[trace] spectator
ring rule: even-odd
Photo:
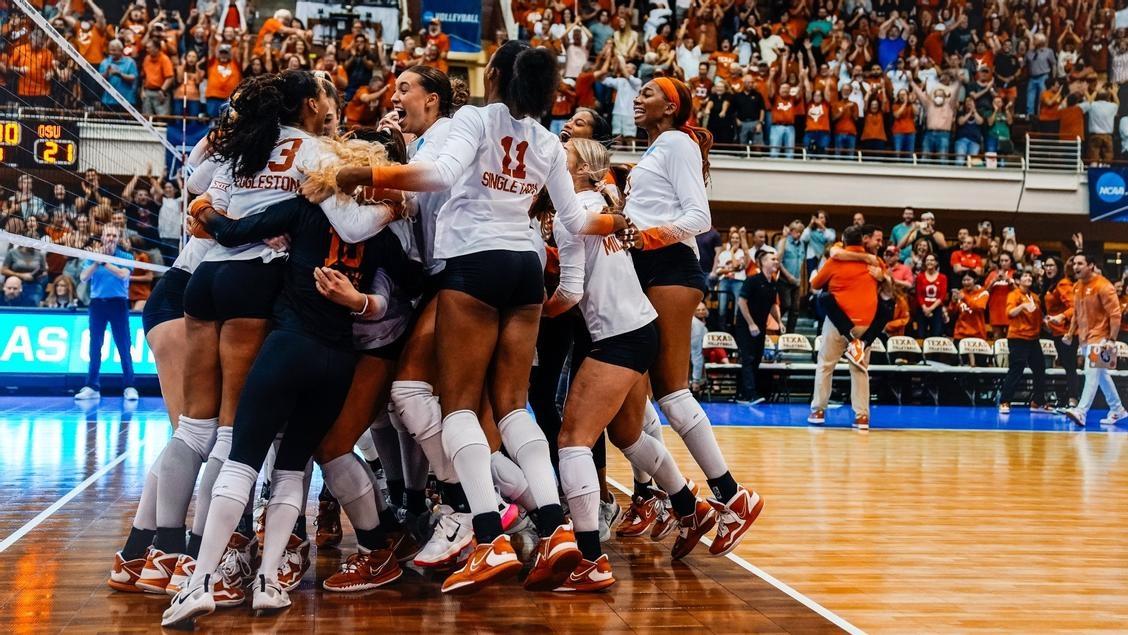
[[[1048,81],[1056,70],[1057,62],[1055,53],[1047,47],[1047,38],[1043,33],[1030,33],[1030,48],[1025,56],[1025,64],[1028,75],[1028,80],[1026,98],[1026,113],[1032,118],[1040,112],[1040,94],[1046,89]]]
[[[946,161],[950,146],[951,132],[958,102],[955,95],[944,86],[939,86],[929,94],[925,92],[918,83],[913,83],[913,89],[924,109],[926,118],[926,130],[924,138],[922,152],[927,157],[934,157],[937,161],[942,163]]]
[[[1058,361],[1062,368],[1066,379],[1065,399],[1059,394],[1058,408],[1075,408],[1080,391],[1077,370],[1078,347],[1076,341],[1066,341],[1065,337],[1074,313],[1074,274],[1071,260],[1061,267],[1058,259],[1051,257],[1043,262],[1042,301],[1045,315],[1044,322],[1054,343]]]
[[[893,11],[888,19],[879,25],[878,32],[877,59],[879,64],[883,70],[888,70],[899,57],[907,45],[904,34],[907,29],[907,25],[901,18],[898,11]]]
[[[385,76],[374,72],[367,85],[359,87],[345,108],[345,123],[351,127],[368,127],[375,126],[383,115],[383,104],[385,96],[392,88],[387,84]]]
[[[806,109],[805,130],[803,143],[808,151],[820,156],[826,154],[831,142],[831,107],[829,103],[829,95],[825,94],[823,89],[813,90],[808,78],[804,77],[804,91],[807,102]]]
[[[910,320],[910,311],[908,302],[904,291],[897,285],[893,286],[894,308],[893,317],[886,323],[883,341],[893,336],[904,336]],[[893,251],[894,259],[897,253]]]
[[[599,11],[596,21],[587,25],[592,37],[592,48],[596,51],[602,51],[608,42],[610,42],[614,34],[614,30],[610,25],[610,13],[605,8]],[[679,65],[683,68],[694,68],[697,62],[687,65],[682,63],[681,54],[681,45],[679,45]],[[697,55],[700,56],[700,49],[697,47]],[[692,42],[692,38],[688,38],[688,42]]]
[[[111,328],[114,343],[121,361],[124,388],[123,397],[127,400],[135,400],[139,397],[133,385],[133,370],[130,343],[128,292],[129,279],[134,267],[87,259],[83,263],[81,279],[90,282],[91,294],[89,313],[90,320],[89,367],[85,385],[75,396],[76,400],[100,399],[100,381],[101,351],[107,325]],[[120,231],[116,226],[108,225],[102,228],[101,253],[132,261],[132,255],[117,244],[121,237]]]
[[[22,281],[18,276],[12,275],[4,278],[3,297],[0,301],[0,306],[7,307],[30,307],[34,306],[23,291]]]
[[[836,236],[835,230],[827,226],[827,216],[824,210],[817,210],[802,233],[800,238],[806,246],[806,262],[808,276],[813,276],[818,269],[828,246],[833,243]]]
[[[770,156],[774,158],[779,156],[781,146],[785,158],[790,159],[794,157],[794,149],[796,137],[796,129],[795,124],[802,107],[799,86],[793,86],[786,81],[780,82],[778,91],[775,90],[775,66],[770,70],[769,89],[772,99],[771,125],[769,130],[770,142]]]
[[[734,138],[735,116],[731,107],[731,98],[728,92],[728,84],[722,79],[717,76],[705,107],[705,114],[703,122],[713,136],[716,143],[731,143]]]
[[[239,83],[242,79],[242,71],[237,61],[233,59],[231,45],[223,42],[216,47],[214,57],[210,57],[207,66],[207,84],[205,92],[205,108],[207,116],[214,119],[219,116],[221,107],[230,97]]]
[[[992,100],[992,105],[986,116],[985,153],[1011,154],[1015,151],[1011,135],[1011,127],[1013,123],[1014,105],[1013,101],[1004,101],[1003,97],[996,95]]]
[[[716,228],[710,227],[707,231],[701,234],[697,235],[696,240],[698,250],[700,265],[703,272],[708,275],[712,274],[715,259],[723,247],[724,242]]]
[[[950,310],[956,317],[952,338],[956,341],[967,338],[973,338],[986,339],[986,313],[988,302],[990,296],[989,292],[978,284],[978,276],[970,269],[966,269],[957,275],[961,281],[961,288],[953,291]]]
[[[76,216],[73,196],[66,191],[66,187],[60,183],[56,183],[52,189],[52,196],[49,200],[45,201],[45,213],[46,217],[50,222],[54,223],[56,218],[56,214],[61,214],[63,219],[69,222]]]
[[[108,42],[108,57],[102,60],[98,68],[99,72],[122,97],[127,103],[132,104],[136,103],[137,95],[137,81],[139,72],[135,61],[130,57],[124,55],[124,46],[121,40],[115,39]],[[104,92],[101,99],[102,107],[112,111],[124,111],[124,107],[108,92]]]
[[[751,145],[762,146],[764,142],[764,122],[766,105],[759,91],[754,87],[753,78],[749,75],[745,75],[742,79],[742,90],[732,97],[732,108],[734,112],[738,135],[738,142],[743,145]]]
[[[756,377],[763,355],[770,315],[778,324],[782,324],[779,305],[780,296],[778,283],[779,261],[775,251],[769,248],[761,251],[756,255],[759,272],[745,280],[739,293],[737,323],[734,333],[738,344],[741,362],[740,380],[737,393],[737,403],[755,405],[764,401],[762,394],[757,391]]]
[[[0,273],[5,277],[16,277],[22,282],[22,292],[28,306],[37,306],[43,300],[48,274],[48,266],[44,252],[32,247],[16,246],[9,249],[0,268]]]
[[[867,152],[885,152],[888,148],[888,139],[885,126],[885,117],[889,110],[889,105],[885,95],[884,84],[878,88],[876,95],[871,94],[867,100],[861,136],[861,148]]]
[[[60,275],[50,284],[50,291],[47,297],[42,304],[44,308],[73,310],[79,306],[79,301],[74,282],[68,275]]]
[[[12,48],[7,60],[8,71],[15,74],[18,78],[16,84],[16,93],[22,102],[29,106],[38,107],[56,106],[50,100],[52,73],[55,57],[47,46],[45,33],[36,29],[30,34],[26,43],[18,44]]]
[[[938,268],[939,262],[936,254],[931,253],[924,257],[923,269],[917,276],[915,287],[916,294],[918,333],[921,338],[941,336],[944,331],[944,326],[947,321],[947,315],[944,308],[945,301],[948,296],[948,289],[947,278]]]
[[[735,226],[730,228],[728,238],[717,258],[713,276],[718,279],[718,317],[723,328],[727,330],[731,326],[730,308],[735,306],[741,288],[746,277],[745,270],[750,260],[745,248],[743,236]]]
[[[1008,295],[1006,306],[1009,321],[1007,331],[1008,357],[1008,370],[1001,387],[999,410],[1000,414],[1009,414],[1011,402],[1025,370],[1028,366],[1033,374],[1033,385],[1029,408],[1033,412],[1041,410],[1054,411],[1044,402],[1045,361],[1039,340],[1043,314],[1033,289],[1033,272],[1024,271],[1017,275],[1017,286]]]
[[[435,17],[429,22],[427,30],[423,37],[424,45],[434,45],[438,52],[438,57],[445,61],[450,51],[451,46],[449,37],[442,31],[440,18]]]
[[[31,175],[24,173],[17,178],[17,188],[9,200],[14,207],[15,214],[24,220],[34,215],[44,221],[48,219],[46,202],[34,194],[32,189],[33,181]]]
[[[956,156],[955,161],[957,165],[967,165],[968,157],[978,156],[982,145],[982,130],[986,120],[977,109],[975,98],[969,95],[964,101],[956,118],[955,152]]]
[[[833,106],[834,132],[834,142],[836,149],[836,154],[843,157],[851,155],[855,151],[858,131],[856,122],[860,117],[860,109],[858,105],[850,96],[853,90],[852,85],[848,84],[842,87],[841,97]]]
[[[915,284],[915,274],[910,266],[901,261],[900,252],[894,245],[889,245],[885,248],[884,255],[884,263],[887,271],[889,272],[894,288],[905,294],[913,292]]]
[[[143,78],[141,108],[142,113],[148,115],[167,115],[171,113],[170,98],[170,89],[175,78],[172,61],[163,51],[161,43],[155,38],[148,40],[146,47],[146,54],[143,61]]]
[[[996,268],[989,272],[983,286],[988,289],[990,296],[988,304],[988,322],[991,328],[991,335],[994,340],[1004,336],[1009,322],[1006,306],[1006,300],[1013,287],[1013,257],[1010,253],[1002,252],[998,257]]]
[[[1088,148],[1087,157],[1090,166],[1095,167],[1109,166],[1113,158],[1113,140],[1114,122],[1119,106],[1110,87],[1106,86],[1096,93],[1090,101],[1081,102],[1079,106],[1083,112],[1088,115]]]
[[[604,63],[604,67],[596,74],[597,78],[608,73],[608,66],[614,76],[602,78],[603,85],[616,91],[611,119],[612,135],[625,140],[634,139],[637,135],[637,127],[634,121],[634,101],[643,83],[635,76],[636,68],[633,63],[623,63],[619,57],[609,56]]]
[[[795,220],[788,225],[784,227],[776,248],[780,266],[779,270],[780,278],[778,283],[780,296],[781,312],[786,311],[787,315],[786,332],[794,332],[798,317],[800,305],[802,272],[805,258],[805,246],[801,239],[802,232],[804,227],[801,221]]]
[[[699,392],[704,385],[705,380],[704,373],[704,362],[703,343],[708,331],[706,324],[708,316],[708,309],[705,303],[701,301],[696,308],[691,325],[691,386],[694,392]]]
[[[969,271],[977,278],[981,277],[984,272],[984,264],[982,256],[975,249],[975,239],[969,235],[963,238],[958,249],[953,251],[950,257],[950,265],[954,274],[961,276]]]

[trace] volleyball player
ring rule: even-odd
[[[556,61],[548,51],[510,40],[494,53],[486,71],[487,106],[461,108],[453,117],[445,146],[436,161],[368,170],[343,167],[336,180],[345,193],[366,184],[412,191],[452,190],[437,219],[435,256],[446,260],[437,302],[436,350],[460,352],[438,359],[438,394],[443,416],[441,439],[468,498],[477,545],[465,565],[444,581],[443,592],[470,592],[504,576],[514,574],[521,566],[502,528],[492,485],[489,444],[476,415],[486,386],[505,447],[524,472],[537,505],[536,526],[542,538],[525,588],[556,588],[582,557],[564,521],[544,435],[524,408],[544,290],[542,272],[527,213],[540,187],[547,186],[557,212],[557,220],[573,232],[609,234],[627,227],[622,216],[588,214],[577,204],[560,141],[536,122],[552,103],[557,74]]]
[[[709,502],[719,515],[716,538],[710,548],[712,555],[723,555],[733,550],[759,514],[763,504],[759,495],[735,483],[713,434],[708,417],[688,389],[691,318],[705,291],[705,277],[699,266],[694,237],[712,225],[705,189],[712,138],[708,131],[688,125],[692,107],[689,89],[679,80],[663,77],[644,84],[634,103],[635,123],[647,132],[651,144],[628,177],[624,213],[640,230],[633,255],[635,269],[646,295],[658,314],[659,355],[649,374],[662,411],[706,476],[715,498]],[[694,532],[698,516],[681,517],[679,531],[683,534]],[[636,499],[649,497],[649,492],[636,492]]]
[[[658,316],[636,279],[630,254],[618,237],[572,236],[560,225],[553,228],[560,251],[561,286],[545,305],[546,315],[557,315],[578,302],[593,343],[571,386],[559,438],[561,486],[568,500],[577,539],[584,559],[556,591],[598,591],[614,583],[610,565],[601,548],[598,534],[599,488],[591,447],[606,428],[613,442],[635,466],[651,474],[670,495],[675,514],[682,518],[695,517],[691,530],[680,534],[672,547],[675,560],[686,556],[715,524],[717,517],[708,503],[697,500],[663,444],[642,431],[644,405],[648,400],[648,386],[644,375],[657,356],[658,333],[655,324]],[[603,193],[610,153],[595,141],[573,138],[568,145],[568,163],[579,198],[587,210],[594,211],[616,203]]]
[[[286,291],[272,312],[276,328],[267,339],[270,355],[265,349],[247,375],[246,399],[237,410],[230,453],[216,480],[195,572],[173,600],[161,623],[178,624],[214,610],[216,595],[227,593],[227,579],[213,577],[231,533],[239,522],[268,448],[286,421],[301,422],[289,428],[277,449],[260,571],[254,587],[253,606],[257,611],[284,608],[290,602],[278,579],[279,564],[305,497],[305,468],[314,449],[336,417],[349,386],[355,356],[351,346],[351,321],[346,310],[321,297],[314,287],[312,269],[324,261],[334,240],[340,247],[341,266],[356,267],[358,243],[374,235],[393,218],[387,207],[362,208],[354,202],[324,201],[319,211],[292,200],[306,173],[320,168],[324,153],[318,138],[337,105],[330,85],[303,71],[289,71],[248,80],[232,104],[238,115],[222,140],[241,139],[208,193],[212,203],[240,222],[208,218],[209,229],[223,236],[224,250],[288,231],[294,246],[285,268]],[[334,484],[340,499],[349,501],[352,487],[362,481],[346,465]],[[383,546],[378,526],[366,527],[353,519],[361,545]],[[240,280],[237,268],[212,282],[221,298],[233,292],[223,285]],[[208,199],[193,202],[194,209],[208,210]],[[346,351],[339,348],[341,339],[348,344]]]

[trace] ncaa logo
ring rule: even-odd
[[[1099,199],[1105,203],[1115,203],[1121,200],[1126,195],[1126,184],[1124,178],[1116,172],[1110,171],[1103,174],[1098,180],[1096,186],[1096,192]]]

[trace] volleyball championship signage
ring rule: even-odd
[[[1089,213],[1091,221],[1128,222],[1128,168],[1091,168],[1088,173],[1089,195]]]
[[[463,52],[476,53],[481,51],[481,22],[482,4],[476,0],[422,0],[422,21],[425,29],[435,17],[441,21],[442,31],[450,38],[451,52]]]
[[[89,317],[84,311],[14,310],[0,310],[0,375],[86,375],[89,363]],[[156,371],[153,355],[146,342],[139,313],[132,313],[130,317],[131,353],[135,375],[154,375]],[[119,375],[121,371],[120,358],[108,332],[101,350],[102,375]]]

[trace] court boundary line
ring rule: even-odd
[[[937,428],[915,427],[892,427],[874,426],[871,421],[870,432],[878,431],[891,432],[917,431],[924,432],[957,432],[990,433],[1061,434],[1104,434],[1109,435],[1128,434],[1128,430],[1111,426],[1088,424],[1084,428],[1076,427],[1071,430],[992,429],[984,428]],[[743,429],[808,430],[812,429],[823,430],[844,430],[848,431],[855,428],[845,425],[817,426],[809,424],[788,425],[772,424],[747,424],[715,423],[712,427],[723,429],[731,428],[736,429]],[[663,425],[669,427],[668,423],[663,422]]]
[[[734,553],[729,553],[725,557],[753,575],[764,581],[851,635],[866,635],[865,632],[848,621],[792,587]],[[628,496],[632,496],[632,492],[616,480],[608,476],[606,482]],[[708,537],[704,537],[700,540],[711,547],[712,542]]]
[[[123,452],[72,489],[14,532],[0,542],[0,553],[2,553],[49,518],[60,509],[94,483],[124,461],[136,448]]]

